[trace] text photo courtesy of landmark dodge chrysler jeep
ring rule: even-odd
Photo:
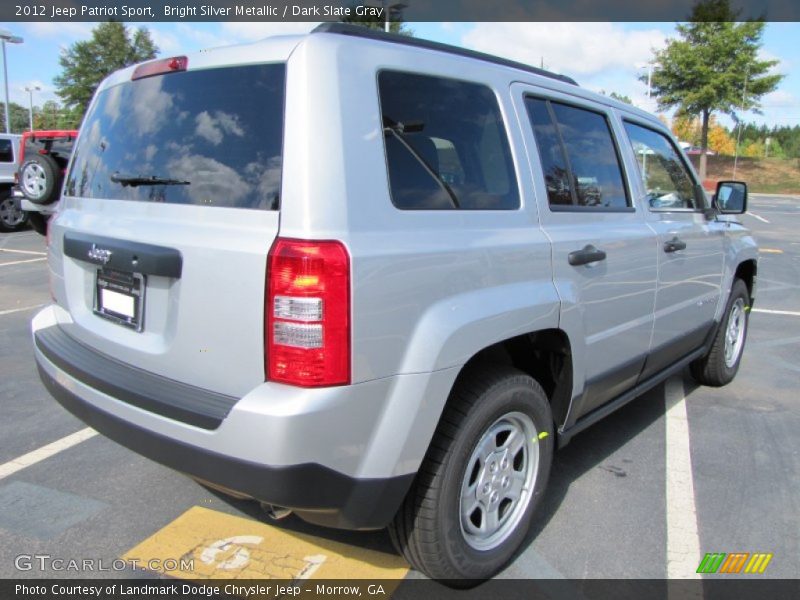
[[[648,113],[583,89],[565,76],[449,46],[338,24],[324,24],[313,32],[142,63],[110,75],[99,88],[83,123],[66,178],[59,211],[50,225],[49,265],[53,302],[32,319],[36,358],[43,383],[63,406],[109,438],[180,472],[316,524],[348,529],[389,529],[394,544],[411,565],[430,576],[466,586],[496,574],[523,542],[546,487],[554,451],[586,427],[688,366],[700,384],[729,384],[740,367],[756,280],[757,244],[735,216],[747,210],[745,184],[724,181],[710,201],[666,126]]]

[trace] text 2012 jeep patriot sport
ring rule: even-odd
[[[60,210],[50,229],[49,263],[53,301],[31,323],[41,378],[60,403],[97,430],[142,454],[217,487],[254,498],[317,524],[356,529],[389,528],[395,545],[413,566],[435,578],[472,581],[494,575],[521,544],[545,489],[555,446],[687,365],[702,384],[726,385],[738,371],[755,284],[757,248],[749,232],[731,215],[745,211],[747,190],[741,182],[722,183],[709,203],[691,167],[662,123],[645,112],[584,90],[565,77],[484,55],[339,24],[326,24],[307,36],[283,37],[146,63],[114,73],[100,87],[88,111],[66,176]]]

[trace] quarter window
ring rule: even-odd
[[[526,103],[540,154],[550,205],[553,209],[570,207],[575,208],[626,209],[631,206],[626,190],[617,150],[606,117],[599,113],[552,101],[528,97]]]
[[[7,139],[0,139],[0,163],[10,163],[14,162],[12,144],[11,140]]]
[[[383,70],[378,79],[386,157],[392,202],[397,208],[423,210],[510,210],[519,208],[519,197],[508,140],[496,97],[489,86],[437,77]]]
[[[664,210],[677,209],[697,209],[694,183],[676,148],[666,136],[653,130],[626,121],[624,125],[631,142],[647,196],[647,200],[651,208]]]

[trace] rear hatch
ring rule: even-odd
[[[199,68],[182,57],[158,61],[114,75],[97,95],[84,122],[64,186],[64,199],[52,232],[54,295],[70,316],[61,318],[65,331],[80,342],[104,354],[134,367],[219,393],[241,396],[264,380],[264,296],[267,253],[278,231],[284,114],[285,62],[231,66],[209,65],[209,58],[200,56]]]

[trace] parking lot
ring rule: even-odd
[[[800,351],[800,197],[751,196],[750,213],[742,218],[754,232],[761,247],[757,291],[743,363],[737,379],[725,389],[698,388],[686,374],[675,377],[583,433],[556,455],[548,492],[524,549],[501,576],[511,578],[694,578],[705,553],[772,553],[763,574],[742,576],[800,579]],[[233,500],[210,491],[186,477],[143,458],[90,431],[53,401],[38,380],[29,333],[29,320],[49,298],[44,239],[31,231],[0,235],[0,529],[0,578],[131,576],[132,565],[159,567],[178,577],[387,578],[417,577],[392,550],[386,532],[340,532],[310,526],[292,517],[278,523],[269,522],[255,503]],[[69,569],[70,560],[81,561],[81,568]],[[51,560],[19,559],[47,555]]]

